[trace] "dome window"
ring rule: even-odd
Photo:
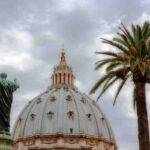
[[[68,113],[68,117],[69,119],[73,119],[74,117],[74,112],[73,111],[69,111]]]
[[[32,113],[30,116],[32,120],[33,119],[34,119],[36,115]]]
[[[50,99],[51,102],[54,102],[56,100],[55,96],[52,96]]]
[[[48,112],[47,115],[49,119],[53,119],[52,118],[54,114],[53,112]]]
[[[66,86],[62,87],[65,89],[63,90],[69,91],[68,87]]]
[[[86,118],[91,119],[92,115],[93,114],[89,113],[85,115],[88,117]]]
[[[40,96],[37,100],[37,104],[41,103],[41,99]]]
[[[29,101],[28,103],[28,107],[30,105],[32,101]]]
[[[20,123],[24,120],[22,118],[19,118],[19,123]]]
[[[83,96],[80,101],[85,104],[86,102],[86,100]]]
[[[66,99],[67,101],[71,101],[72,99],[70,95],[68,95]]]
[[[104,117],[99,118],[103,121],[105,120]]]
[[[105,150],[110,150],[111,148],[112,147],[108,144],[104,143],[104,146]]]
[[[73,134],[73,128],[70,128],[70,134]]]
[[[74,89],[75,92],[78,93],[78,90]]]
[[[48,93],[49,91],[48,90],[44,93]]]

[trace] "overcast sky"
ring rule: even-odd
[[[112,38],[115,34],[121,21],[128,27],[133,23],[141,24],[146,20],[150,20],[150,0],[81,0],[0,0],[0,72],[7,72],[9,79],[17,78],[20,88],[14,95],[14,99],[11,116],[11,125],[13,126],[15,120],[18,114],[28,102],[31,99],[38,94],[46,89],[50,84],[50,78],[54,64],[58,63],[60,57],[59,53],[64,43],[66,51],[68,63],[72,65],[74,73],[76,77],[76,84],[81,92],[89,94],[91,87],[103,72],[103,70],[96,72],[94,70],[94,63],[100,58],[94,53],[97,51],[111,49],[101,43],[100,38],[103,37]],[[118,99],[118,102],[115,107],[112,106],[114,90],[115,88],[111,89],[103,96],[99,102],[100,106],[105,113],[114,131],[119,150],[138,150],[137,129],[137,125],[136,114],[133,110],[132,99],[132,84],[129,82],[123,90]],[[147,86],[147,100],[150,99],[149,91]],[[92,98],[96,98],[96,95],[91,95]],[[150,107],[150,101],[148,104],[148,110]]]

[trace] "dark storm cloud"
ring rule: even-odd
[[[70,65],[72,65],[79,89],[89,95],[90,88],[98,78],[103,72],[103,68],[100,72],[94,72],[94,63],[100,58],[96,56],[95,51],[109,48],[102,45],[100,41],[100,37],[112,37],[116,32],[121,21],[128,26],[132,23],[143,22],[145,18],[150,19],[149,15],[150,11],[149,2],[148,0],[143,1],[139,0],[136,1],[132,0],[120,1],[122,0],[96,0],[90,1],[84,0],[80,1],[72,0],[62,0],[58,1],[54,0],[8,0],[0,0],[0,55],[1,59],[0,66],[0,71],[7,72],[10,79],[14,79],[16,77],[20,85],[20,89],[15,93],[12,111],[12,125],[16,117],[28,101],[38,94],[46,89],[50,84],[50,78],[54,64],[58,63],[59,59],[60,59],[59,52],[63,44],[65,45],[67,56],[67,60]],[[112,89],[105,95],[99,103],[110,121],[111,124],[116,136],[116,140],[120,150],[137,150],[137,129],[136,116],[132,106],[132,94],[131,96],[132,89],[129,90],[130,85],[128,85],[121,94],[115,107],[112,106],[112,100],[113,98]],[[96,95],[92,95],[92,99],[96,99]],[[150,96],[148,93],[148,99]]]

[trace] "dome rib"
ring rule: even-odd
[[[76,102],[78,106],[79,116],[80,132],[79,130],[80,133],[85,135],[86,134],[88,133],[88,128],[87,123],[88,125],[85,115],[86,115],[85,110],[82,105],[81,101],[80,100],[83,96],[78,93],[80,92],[75,93],[75,91],[71,89],[72,93],[74,96]]]
[[[98,121],[97,123],[96,115],[92,106],[91,103],[90,104],[88,100],[87,102],[90,107],[92,111],[92,113],[94,117],[96,125],[97,131],[98,131],[98,135],[97,135],[99,138],[100,132],[98,126]],[[86,97],[87,97],[85,94],[83,95]],[[89,97],[88,96],[88,98],[89,98]]]
[[[24,128],[23,128],[23,136],[25,134],[25,128],[26,128],[27,120],[28,119],[30,112],[32,109],[35,103],[36,103],[36,101],[33,101],[32,105],[30,106],[29,111],[26,113],[26,119],[25,119]],[[38,96],[37,96],[38,97]],[[29,105],[29,104],[28,104]],[[29,107],[29,106],[28,107]]]
[[[57,108],[58,106],[57,113],[58,117],[57,118],[57,122],[58,128],[57,126],[58,130],[57,128],[58,133],[63,133],[64,129],[63,131],[63,119],[62,119],[64,114],[63,114],[62,110],[63,112],[61,105],[62,107],[62,103],[64,98],[64,94],[62,94],[63,92],[63,88],[62,88],[57,91],[59,91],[58,98],[59,96],[58,101],[58,103]]]
[[[71,89],[69,90],[73,98],[77,112],[78,116],[77,119],[78,117],[78,132],[80,135],[80,117],[77,104],[76,100]]]
[[[15,124],[12,131],[13,131],[12,136],[13,140],[15,138],[15,134],[18,126],[17,124],[19,120],[19,117],[18,117],[16,122],[15,123]],[[24,112],[29,105],[30,104],[27,104],[24,109],[20,112],[19,116],[22,116]],[[23,132],[22,130],[22,134],[23,136]]]
[[[115,142],[115,137],[112,129],[108,120],[107,119],[107,118],[103,112],[97,104],[96,107],[97,107],[100,112],[101,110],[101,112],[104,117],[106,121],[106,125],[108,130],[110,139]]]
[[[42,124],[44,117],[44,112],[46,111],[46,107],[48,103],[49,99],[49,96],[50,98],[53,93],[54,91],[55,90],[51,91],[50,92],[48,96],[47,97],[47,101],[46,99],[43,109],[44,107],[42,114],[41,124],[40,133],[42,133]],[[43,99],[43,101],[44,101],[44,100]]]
[[[91,107],[91,108],[93,112],[96,120],[97,128],[99,132],[98,132],[99,134],[98,137],[102,137],[103,136],[103,128],[102,128],[102,124],[100,120],[100,114],[101,114],[101,116],[103,117],[103,115],[100,108],[100,110],[98,109],[98,111],[97,112],[95,108],[97,108],[97,107],[95,107],[96,106],[95,104],[97,103],[94,100],[95,104],[94,105],[88,102]],[[85,97],[87,97],[87,99],[91,100],[92,103],[92,99],[90,97],[84,94]],[[101,113],[99,114],[99,113]],[[94,108],[95,107],[95,108]]]
[[[94,127],[93,125],[94,129],[94,133],[96,136],[96,133],[98,138],[99,136],[99,130],[97,124],[97,120],[95,116],[95,114],[92,107],[91,108],[90,101],[88,101],[91,100],[91,99],[88,98],[86,95],[80,92],[79,92],[82,97],[84,97],[89,100],[87,100],[86,101],[86,102],[88,105],[90,109],[92,114],[94,117],[93,117],[95,121],[93,121]],[[88,125],[88,122],[87,123]],[[95,128],[96,128],[96,129],[95,130]],[[98,132],[97,133],[97,131],[98,131]],[[89,133],[90,133],[90,132],[89,131]]]

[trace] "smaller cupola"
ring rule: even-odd
[[[63,84],[68,86],[70,87],[74,87],[74,80],[75,78],[72,72],[72,70],[71,66],[68,65],[66,61],[66,57],[65,56],[66,54],[64,49],[62,49],[61,52],[61,59],[58,65],[55,66],[54,69],[53,73],[51,77],[52,81],[52,87],[56,87]]]

